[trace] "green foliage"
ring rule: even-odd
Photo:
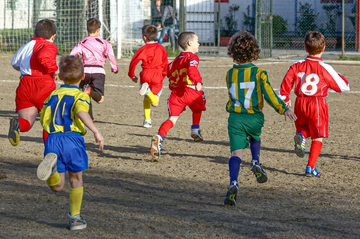
[[[337,9],[337,5],[335,4],[331,4],[329,5],[323,5],[323,7],[322,7],[325,11],[326,15],[328,18],[328,20],[325,25],[325,29],[321,29],[325,36],[336,36],[336,27]]]
[[[240,6],[235,4],[232,4],[229,8],[228,13],[224,18],[226,27],[222,27],[221,35],[231,37],[237,30],[238,26],[238,22],[235,17],[237,12],[240,8]],[[221,20],[221,24],[223,23]]]
[[[287,20],[286,20],[282,17],[279,15],[274,15],[273,18],[272,29],[273,27],[273,34],[277,36],[280,36],[287,32],[288,26]]]
[[[243,12],[243,25],[245,26],[245,30],[249,32],[253,32],[255,27],[255,18],[251,16],[250,9],[250,5],[248,5],[246,9],[246,12]]]
[[[166,46],[165,48],[168,54],[168,57],[176,57],[180,54],[180,50],[179,47],[175,47],[175,51],[172,50],[174,49],[170,46]]]
[[[339,60],[346,60],[350,61],[348,60],[355,61],[360,61],[360,57],[355,57],[357,56],[350,57],[343,55],[339,57]]]
[[[315,24],[318,13],[316,14],[314,9],[313,9],[311,4],[307,3],[303,4],[300,2],[299,3],[300,7],[299,8],[299,12],[300,16],[298,19],[297,26],[298,28],[298,32],[300,36],[305,36],[308,31],[314,31],[317,29],[317,25]]]

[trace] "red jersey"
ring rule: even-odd
[[[131,79],[135,77],[135,70],[138,63],[142,61],[141,68],[142,66],[143,71],[149,70],[153,70],[158,71],[165,77],[167,73],[168,55],[164,47],[160,44],[156,42],[148,42],[137,50],[131,60],[129,67],[128,75]]]
[[[31,41],[21,47],[16,53],[13,57],[11,63],[14,69],[20,71],[22,76],[27,75],[37,77],[43,77],[53,80],[53,73],[57,71],[58,67],[56,63],[56,57],[58,50],[55,44],[46,40],[45,38],[33,37]]]
[[[348,81],[345,77],[338,73],[329,65],[323,62],[321,58],[312,56],[309,56],[305,59],[297,62],[290,66],[281,84],[280,90],[280,94],[282,98],[286,103],[290,101],[290,94],[292,89],[295,83],[294,93],[298,97],[326,97],[328,94],[328,88],[332,89],[337,92],[344,92],[350,90]]]
[[[305,138],[311,137],[311,139],[322,138],[328,138],[328,105],[325,98],[328,94],[328,88],[332,89],[337,92],[344,92],[350,90],[348,81],[345,77],[339,74],[329,65],[324,63],[320,57],[308,56],[306,59],[295,63],[291,65],[281,84],[280,90],[280,94],[286,103],[290,101],[290,93],[295,83],[294,93],[297,97],[294,106],[294,112],[298,118],[295,122],[296,131],[298,134],[300,131]]]
[[[202,78],[198,69],[199,61],[199,57],[191,52],[183,51],[169,64],[168,69],[169,84],[169,88],[173,87],[196,86],[197,82],[202,84]]]

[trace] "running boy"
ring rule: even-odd
[[[38,114],[41,110],[43,106],[43,103],[50,93],[56,89],[55,79],[57,78],[58,71],[58,67],[56,63],[56,57],[58,50],[55,44],[53,43],[56,35],[56,27],[53,21],[48,19],[43,19],[38,22],[35,27],[34,36],[31,41],[21,47],[12,58],[11,63],[14,69],[20,71],[20,81],[16,91],[16,97],[15,97],[17,117],[10,119],[10,125],[8,135],[9,142],[14,146],[17,146],[20,142],[20,132],[28,132],[32,127]]]
[[[65,173],[69,171],[69,179],[71,187],[69,196],[70,200],[70,209],[68,215],[70,230],[78,230],[86,228],[86,221],[81,217],[80,213],[84,190],[83,185],[82,172],[88,168],[88,156],[86,152],[86,147],[82,136],[86,134],[85,126],[93,132],[96,140],[99,144],[99,150],[103,150],[104,146],[104,139],[94,124],[88,112],[90,103],[90,97],[79,89],[79,85],[81,80],[85,78],[83,65],[81,59],[76,56],[62,56],[60,62],[60,72],[59,77],[64,83],[48,97],[40,114],[40,121],[45,131],[49,134],[45,143],[44,158],[37,168],[37,175],[39,179],[45,181],[52,191],[57,192],[61,191],[64,187],[65,181]]]
[[[157,135],[153,136],[152,143],[150,151],[153,161],[158,161],[161,153],[162,142],[171,128],[175,125],[181,113],[185,110],[188,105],[192,112],[192,117],[191,136],[195,142],[200,142],[204,140],[200,132],[200,123],[202,112],[206,110],[206,104],[205,95],[202,89],[202,78],[198,69],[199,61],[199,57],[193,53],[198,52],[199,47],[198,36],[193,32],[182,32],[179,37],[178,42],[179,45],[184,51],[180,53],[168,67],[169,86],[171,93],[168,99],[168,105],[169,119],[163,122],[158,131]]]
[[[144,114],[144,118],[143,127],[148,128],[152,127],[151,116],[151,105],[155,107],[159,105],[159,98],[162,92],[164,78],[167,74],[168,54],[163,46],[155,41],[157,37],[157,28],[153,25],[145,25],[142,29],[143,40],[146,44],[138,49],[131,60],[129,67],[128,75],[132,80],[133,82],[137,83],[138,78],[135,74],[135,70],[138,63],[142,61],[141,65],[142,69],[140,73],[140,87],[139,94],[144,96],[143,104]]]
[[[92,18],[87,21],[87,26],[88,36],[86,37],[72,49],[70,55],[78,55],[82,56],[83,63],[85,72],[85,80],[80,82],[80,88],[82,88],[84,92],[91,96],[92,99],[101,104],[104,100],[104,95],[105,73],[104,66],[106,62],[106,58],[108,57],[110,62],[111,72],[117,74],[118,70],[118,66],[111,44],[105,40],[100,37],[100,31],[101,23],[97,18]],[[91,104],[90,106],[90,114],[93,120],[94,119]]]
[[[226,80],[228,91],[229,100],[226,105],[226,109],[229,113],[228,124],[228,133],[230,141],[230,146],[231,156],[228,162],[230,178],[230,184],[224,201],[224,205],[235,205],[238,188],[238,177],[243,156],[243,150],[250,145],[250,149],[252,157],[251,166],[251,170],[254,174],[258,183],[264,183],[268,180],[267,175],[260,163],[260,154],[261,142],[260,137],[264,123],[264,116],[263,112],[264,100],[279,113],[292,120],[296,120],[295,114],[287,108],[285,104],[277,95],[274,91],[268,79],[267,71],[253,64],[252,61],[258,59],[260,52],[258,44],[254,36],[245,31],[241,31],[232,36],[228,46],[228,55],[233,58],[235,65],[226,73]]]
[[[281,84],[280,90],[280,94],[283,98],[286,104],[291,107],[290,93],[295,84],[294,92],[296,96],[294,112],[299,117],[295,123],[296,129],[296,134],[294,138],[295,144],[295,152],[298,157],[305,157],[305,146],[306,138],[310,137],[312,140],[307,165],[305,171],[305,175],[318,177],[320,174],[315,165],[321,152],[323,138],[328,138],[328,106],[325,98],[328,94],[328,88],[332,89],[337,92],[344,92],[350,90],[348,81],[345,77],[338,73],[329,65],[323,62],[321,56],[325,49],[325,38],[322,33],[313,31],[308,33],[305,37],[304,43],[305,51],[309,54],[305,59],[297,62],[290,66]]]

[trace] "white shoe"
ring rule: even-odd
[[[80,214],[73,216],[72,217],[69,213],[68,215],[69,227],[70,230],[81,230],[87,227],[87,223],[86,222],[82,217]]]
[[[194,140],[196,142],[202,142],[204,140],[202,135],[201,134],[200,129],[191,129],[191,136]]]
[[[148,83],[144,82],[146,83],[142,83],[144,84],[140,85],[139,94],[142,96],[147,95],[150,91],[150,89]]]
[[[37,169],[37,176],[40,180],[45,181],[54,173],[56,172],[57,156],[55,153],[47,153],[43,160],[39,165]]]
[[[151,119],[149,120],[144,120],[143,125],[144,128],[151,128],[152,126]]]

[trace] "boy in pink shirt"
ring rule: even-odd
[[[91,96],[97,103],[102,103],[104,100],[104,95],[105,73],[104,66],[106,62],[106,58],[108,57],[110,62],[111,67],[111,71],[116,74],[118,71],[118,67],[117,63],[111,44],[105,40],[99,37],[100,33],[101,22],[95,18],[90,18],[87,22],[87,26],[88,36],[86,37],[73,48],[70,55],[78,55],[82,56],[85,74],[85,80],[81,81],[79,88],[83,88],[84,92]],[[91,106],[89,113],[93,119],[92,108]]]

